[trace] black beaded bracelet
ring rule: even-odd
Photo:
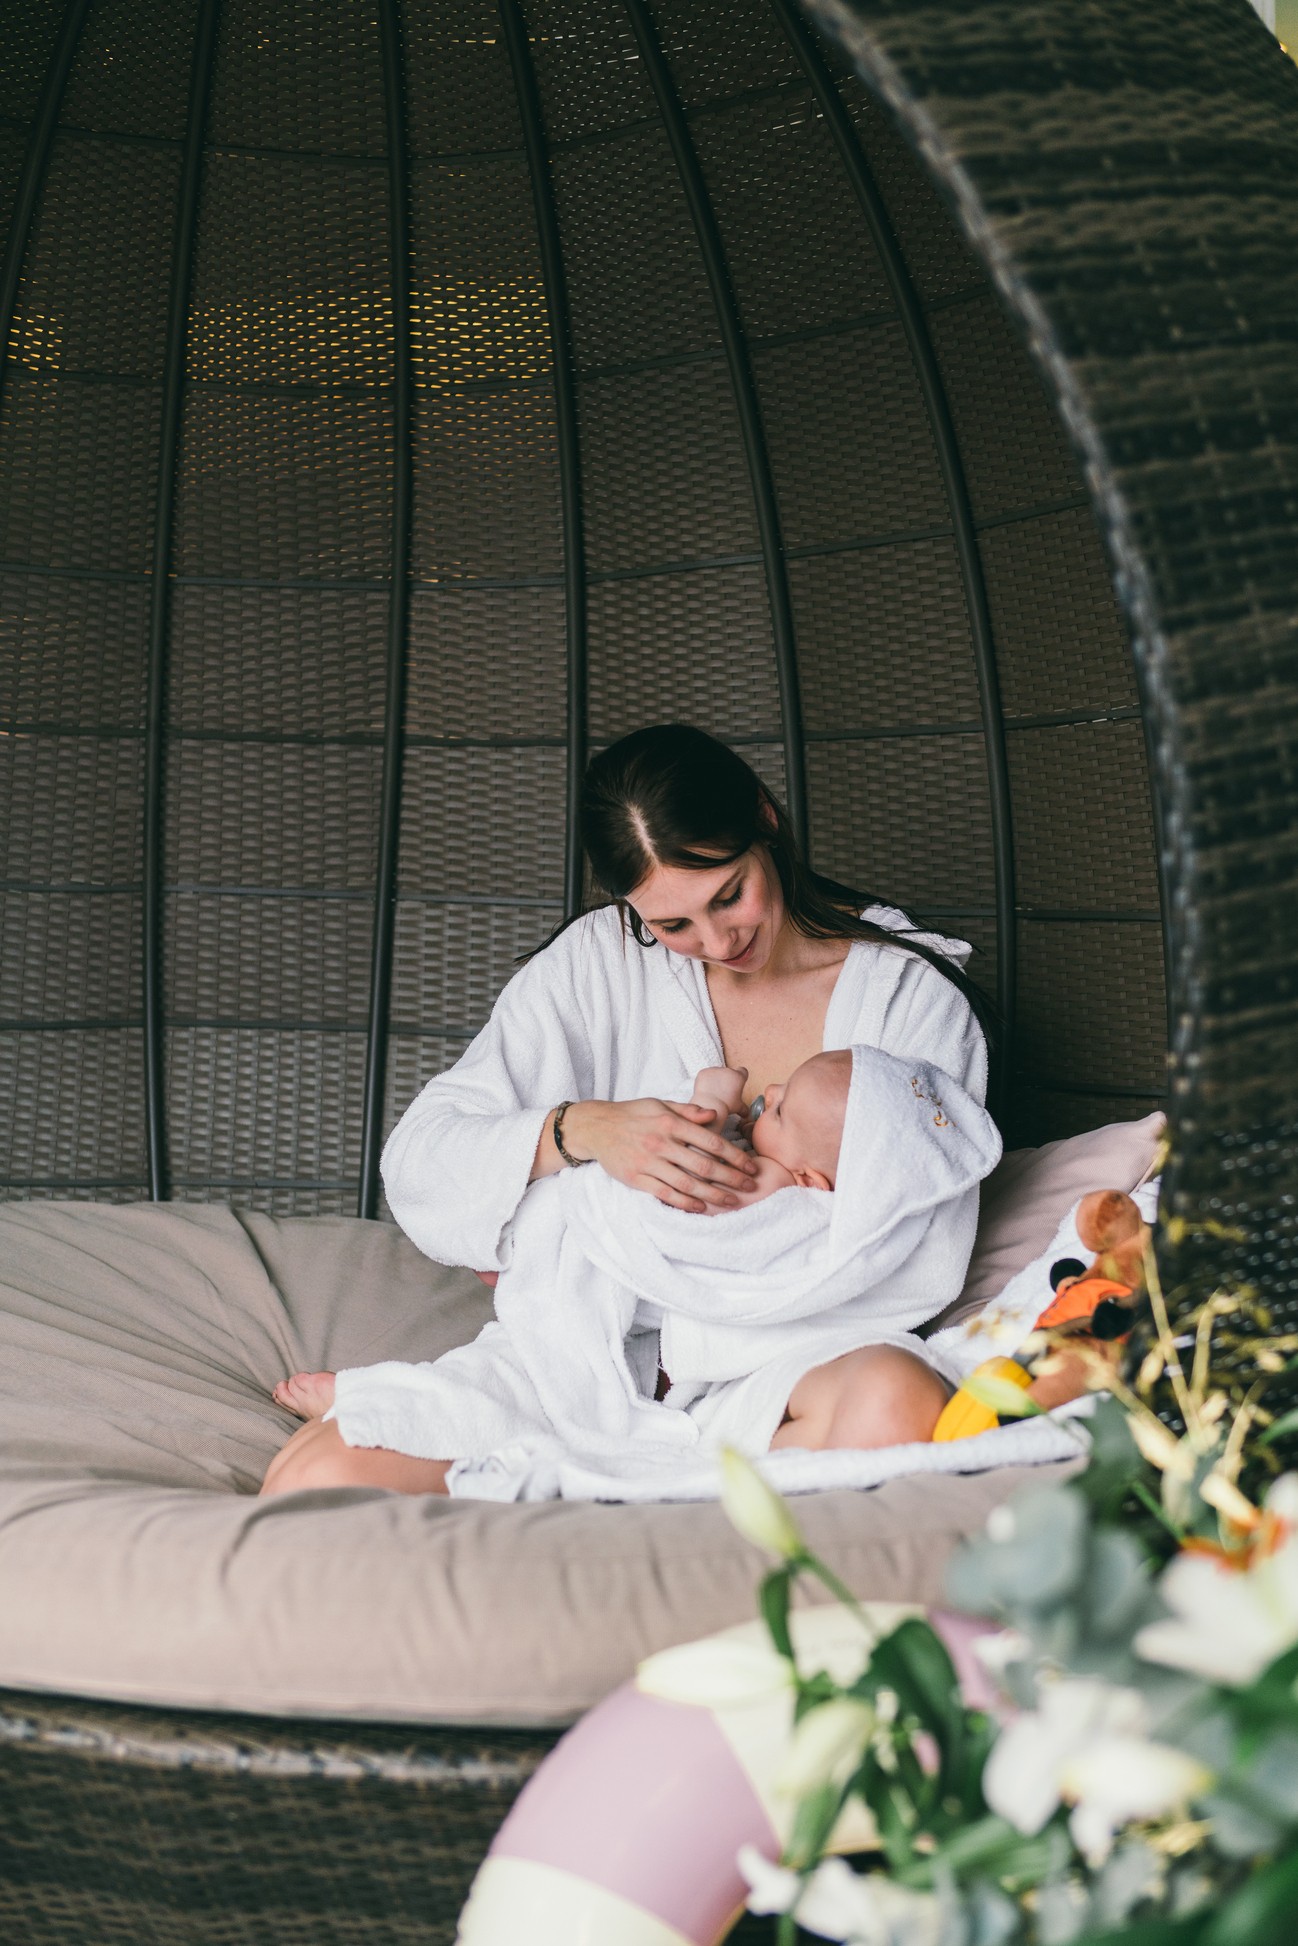
[[[574,1158],[565,1147],[562,1137],[562,1122],[567,1109],[573,1105],[573,1101],[565,1101],[556,1108],[552,1126],[552,1135],[557,1152],[564,1163],[571,1168],[584,1166],[594,1158]]]

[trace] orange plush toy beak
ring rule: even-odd
[[[1133,1296],[1133,1288],[1101,1275],[1063,1278],[1057,1286],[1054,1300],[1037,1319],[1036,1328],[1042,1330],[1090,1324],[1101,1304],[1108,1300],[1128,1310]]]

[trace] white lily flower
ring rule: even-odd
[[[783,1499],[765,1480],[749,1460],[732,1448],[725,1448],[721,1454],[722,1504],[731,1522],[741,1534],[759,1548],[790,1561],[806,1553],[803,1539]]]
[[[1164,1572],[1158,1587],[1173,1616],[1147,1625],[1135,1636],[1135,1649],[1145,1659],[1185,1670],[1211,1682],[1238,1687],[1253,1681],[1272,1660],[1298,1642],[1298,1476],[1288,1475],[1274,1485],[1268,1497],[1262,1537],[1243,1567],[1210,1554],[1182,1553]]]
[[[1092,1867],[1099,1867],[1109,1855],[1116,1832],[1130,1821],[1158,1818],[1206,1790],[1213,1774],[1193,1758],[1176,1749],[1135,1736],[1102,1736],[1089,1743],[1068,1762],[1061,1775],[1062,1796],[1075,1804],[1069,1823],[1074,1840]]]
[[[973,1655],[989,1674],[997,1678],[1003,1677],[1010,1667],[1027,1659],[1031,1652],[1031,1643],[1021,1631],[1013,1628],[1004,1628],[994,1633],[974,1637],[970,1645]]]
[[[983,1792],[989,1807],[1026,1835],[1033,1835],[1042,1829],[1064,1797],[1063,1778],[1070,1764],[1094,1741],[1125,1735],[1139,1737],[1146,1720],[1144,1703],[1136,1691],[1112,1686],[1094,1678],[1072,1678],[1055,1681],[1043,1690],[1039,1709],[1017,1716],[1002,1731],[992,1749],[983,1776]]]
[[[776,1780],[776,1789],[788,1796],[803,1796],[834,1780],[841,1782],[855,1769],[876,1725],[875,1711],[867,1704],[851,1698],[835,1698],[809,1711],[794,1727],[787,1754]]]
[[[804,1882],[797,1874],[766,1859],[750,1845],[740,1851],[738,1865],[750,1887],[749,1910],[765,1915],[794,1911],[802,1929],[849,1946],[936,1946],[943,1923],[937,1897],[898,1886],[882,1873],[856,1875],[842,1859],[826,1859]]]
[[[1277,1479],[1271,1487],[1266,1499],[1266,1511],[1288,1525],[1298,1525],[1298,1474],[1288,1473]]]
[[[759,1915],[779,1915],[788,1912],[796,1901],[802,1884],[800,1876],[788,1868],[767,1858],[751,1844],[743,1845],[737,1855],[738,1868],[749,1888],[747,1903],[748,1909]]]
[[[757,1702],[793,1688],[793,1673],[789,1663],[768,1642],[723,1635],[662,1650],[646,1658],[639,1666],[635,1683],[642,1692],[675,1702],[716,1709]]]

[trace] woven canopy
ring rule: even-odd
[[[1,270],[0,521],[4,1194],[213,1198],[300,1211],[377,1210],[380,1142],[422,1081],[458,1057],[516,962],[583,894],[571,805],[588,752],[645,721],[688,719],[738,745],[787,803],[816,864],[976,943],[974,970],[1007,1019],[1003,1105],[1010,1140],[1038,1140],[1147,1110],[1166,1095],[1170,966],[1177,1191],[1186,1210],[1240,1212],[1239,1162],[1273,1171],[1246,1211],[1247,1251],[1290,1273],[1294,1122],[1296,421],[1292,322],[1298,311],[1298,77],[1243,0],[944,4],[699,0],[28,0],[0,48],[0,194],[12,220]]]

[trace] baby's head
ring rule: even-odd
[[[800,1185],[830,1190],[834,1187],[846,1115],[853,1065],[850,1048],[817,1054],[801,1064],[784,1084],[773,1084],[765,1090],[763,1111],[752,1126],[751,1141],[757,1153],[771,1158],[786,1168]]]

